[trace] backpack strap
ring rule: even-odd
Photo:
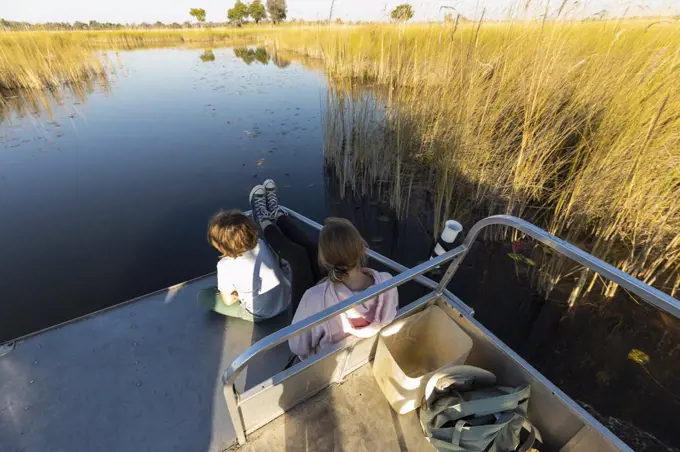
[[[425,390],[425,405],[431,408],[432,403],[439,397],[441,393],[454,389],[460,391],[483,387],[493,387],[496,383],[496,378],[494,374],[486,370],[477,367],[464,365],[458,365],[445,368],[435,374],[428,380]]]
[[[503,417],[494,424],[472,426],[465,420],[459,420],[453,428],[432,429],[433,436],[428,436],[428,440],[438,451],[465,452],[477,451],[500,452],[506,452],[512,450],[518,452],[528,452],[534,445],[536,440],[541,441],[540,433],[521,413],[513,412],[511,413],[504,413]],[[519,432],[522,428],[528,431],[529,435],[523,442],[519,444]]]
[[[529,385],[517,388],[505,387],[497,387],[496,389],[507,393],[503,395],[489,395],[489,397],[482,397],[475,400],[463,401],[452,405],[446,404],[439,409],[433,410],[429,406],[421,410],[421,424],[429,426],[434,421],[433,427],[438,427],[446,422],[453,421],[470,416],[483,416],[505,411],[514,411],[525,401],[529,398],[531,389]],[[470,391],[471,392],[482,393],[486,390]]]
[[[496,386],[496,378],[491,372],[472,366],[463,365],[446,368],[432,376],[426,384],[425,393],[425,400],[421,407],[420,420],[422,428],[431,444],[439,451],[452,452],[503,452],[514,450],[521,452],[527,452],[541,436],[526,417],[527,404],[532,388],[528,385],[518,387]],[[520,432],[525,428],[529,433],[527,438],[520,445]]]

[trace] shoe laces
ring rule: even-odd
[[[255,195],[253,198],[253,206],[255,211],[259,218],[266,218],[269,216],[268,213],[266,200],[264,196]]]
[[[266,197],[267,207],[270,212],[270,215],[274,216],[279,209],[279,207],[278,198],[276,192],[272,191],[268,191]]]

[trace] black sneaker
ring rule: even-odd
[[[270,219],[274,220],[285,213],[280,209],[277,194],[277,190],[275,182],[271,179],[267,179],[263,184],[266,194],[266,204]]]
[[[270,219],[269,212],[267,208],[267,200],[265,188],[261,185],[255,185],[251,191],[249,197],[249,201],[251,206],[253,219],[262,227],[262,222]]]

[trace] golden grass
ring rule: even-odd
[[[321,29],[314,35],[291,32],[278,36],[277,45],[324,58],[327,71],[332,79],[386,87],[376,97],[386,110],[359,93],[330,95],[334,118],[328,128],[341,132],[342,138],[326,145],[332,160],[350,185],[367,180],[388,180],[392,185],[390,200],[397,209],[403,209],[419,172],[435,197],[436,224],[467,211],[511,214],[537,222],[559,236],[577,243],[620,268],[675,295],[680,284],[680,77],[679,64],[680,26],[652,24],[637,22],[470,24],[456,28],[439,26],[367,27],[345,30]],[[568,263],[553,256],[543,260],[540,281],[547,295],[564,275],[572,270]],[[583,272],[575,294],[584,286],[592,288],[596,277]],[[604,293],[613,296],[617,285],[607,282]]]
[[[322,59],[326,71],[335,86],[329,95],[330,114],[327,126],[326,156],[347,184],[364,189],[376,181],[387,182],[390,202],[401,212],[407,211],[413,190],[425,189],[435,198],[435,223],[474,210],[476,214],[507,213],[534,221],[647,282],[675,295],[680,285],[680,72],[680,26],[640,21],[564,22],[469,23],[457,26],[431,25],[374,25],[351,27],[267,27],[220,30],[181,30],[0,34],[0,85],[7,88],[52,86],[106,72],[106,61],[95,52],[157,45],[266,43],[268,47]],[[573,268],[565,261],[548,255],[541,263],[541,285],[546,295]],[[593,287],[597,277],[581,272],[577,291]],[[609,283],[604,290],[612,296],[617,287]]]
[[[110,31],[45,32],[0,32],[0,88],[9,89],[25,88],[32,89],[53,88],[63,84],[85,79],[95,75],[106,75],[110,62],[102,55],[106,51],[113,51],[157,46],[180,45],[230,45],[247,43],[255,39],[260,30],[247,28],[243,29],[184,30]]]

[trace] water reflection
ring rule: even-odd
[[[274,52],[271,57],[271,60],[274,64],[275,65],[280,68],[284,68],[288,67],[291,63],[291,60],[288,59],[282,56],[279,52]]]
[[[205,63],[215,61],[215,57],[214,53],[212,49],[206,49],[199,57],[201,61]]]
[[[255,62],[265,65],[268,65],[270,61],[279,68],[285,68],[289,67],[292,61],[286,57],[279,51],[271,51],[263,47],[253,48],[243,47],[233,49],[234,55],[249,65]]]
[[[262,47],[259,47],[255,49],[249,48],[244,47],[244,48],[234,48],[234,55],[242,60],[247,64],[250,65],[254,62],[257,62],[264,65],[268,65],[270,56],[266,49]]]
[[[69,110],[69,115],[77,114],[78,106],[84,103],[89,95],[96,91],[108,93],[110,89],[110,82],[108,74],[102,74],[95,78],[73,82],[54,89],[42,91],[34,90],[0,90],[0,125],[5,121],[19,120],[31,115],[38,121],[43,113],[52,119],[56,109],[66,106]],[[3,141],[0,135],[0,145]]]

